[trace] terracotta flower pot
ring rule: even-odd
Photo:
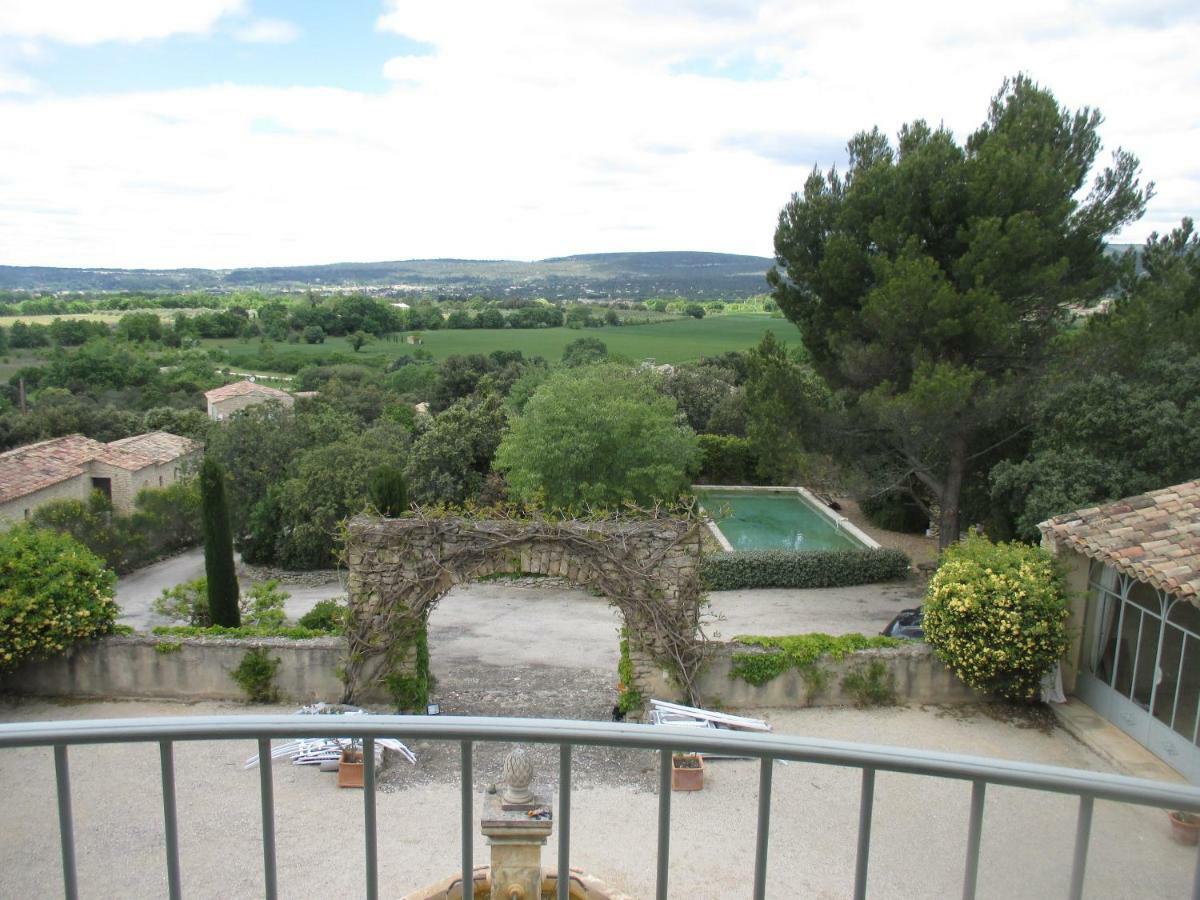
[[[1177,811],[1169,811],[1168,815],[1172,828],[1173,837],[1179,843],[1187,845],[1197,845],[1200,840],[1200,815],[1196,814]]]
[[[703,788],[704,774],[704,763],[702,757],[696,754],[676,754],[672,760],[672,790],[677,791],[695,791]]]
[[[364,788],[364,771],[363,754],[361,750],[348,748],[343,749],[338,767],[338,786],[342,788]]]

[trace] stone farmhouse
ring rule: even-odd
[[[1126,732],[1192,781],[1200,784],[1200,479],[1060,516],[1040,524],[1044,545],[1056,554],[1065,567],[1072,604],[1069,628],[1073,642],[1064,665],[1064,687]]]
[[[146,488],[160,488],[176,482],[199,457],[202,445],[188,438],[159,431],[103,443],[76,434],[35,443],[0,454],[0,526],[16,524],[29,518],[33,511],[47,502],[67,499],[86,500],[97,489],[109,497],[118,512],[131,513],[138,492]]]
[[[296,398],[284,391],[244,379],[206,392],[207,410],[209,417],[215,421],[227,420],[234,412],[267,402],[277,402],[286,407],[292,407]]]

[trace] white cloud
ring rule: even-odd
[[[264,18],[254,20],[234,30],[234,36],[241,41],[251,43],[288,43],[296,39],[300,33],[299,28],[293,23],[285,20]]]
[[[72,45],[87,45],[113,41],[133,42],[167,37],[176,33],[207,33],[221,16],[241,10],[244,0],[5,0],[0,5],[0,36],[51,40]]]
[[[1123,145],[1137,153],[1160,192],[1147,218],[1124,237],[1133,241],[1176,224],[1182,210],[1200,214],[1200,183],[1192,149],[1200,142],[1200,120],[1185,111],[1200,107],[1200,25],[1193,19],[1112,24],[1126,5],[1110,4],[1094,16],[1070,0],[1015,0],[1001,9],[978,10],[945,0],[910,7],[889,3],[708,2],[702,5],[538,0],[440,5],[406,0],[386,10],[377,27],[435,45],[435,55],[394,57],[382,69],[396,87],[378,95],[339,90],[220,87],[104,97],[0,99],[0,242],[10,263],[73,265],[248,265],[437,256],[532,258],[604,250],[699,249],[769,254],[777,212],[814,164],[829,166],[854,131],[876,125],[891,133],[913,117],[946,122],[962,140],[985,117],[988,100],[1005,76],[1028,70],[1069,106],[1096,105],[1107,115],[1102,133],[1108,147]],[[750,82],[670,73],[684,60],[737,59],[749,54],[777,77]]]
[[[388,60],[383,66],[383,73],[386,78],[395,81],[418,83],[424,82],[436,73],[438,64],[435,56],[399,56]]]
[[[0,95],[7,94],[29,94],[34,92],[37,88],[36,82],[28,76],[21,73],[0,68]]]

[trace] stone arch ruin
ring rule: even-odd
[[[360,515],[349,522],[346,541],[349,604],[345,702],[389,701],[402,708],[423,710],[428,698],[427,619],[441,597],[453,587],[496,572],[555,576],[600,590],[623,614],[633,672],[631,687],[646,697],[665,689],[690,702],[697,702],[693,683],[702,657],[703,637],[699,629],[701,526],[697,520],[648,513],[640,517],[616,517],[596,520],[488,519],[420,514],[394,519]]]

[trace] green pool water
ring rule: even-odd
[[[704,508],[714,519],[719,529],[735,550],[761,550],[778,549],[797,550],[862,549],[864,545],[854,537],[839,528],[824,514],[814,509],[802,495],[794,492],[701,491],[698,495]]]

